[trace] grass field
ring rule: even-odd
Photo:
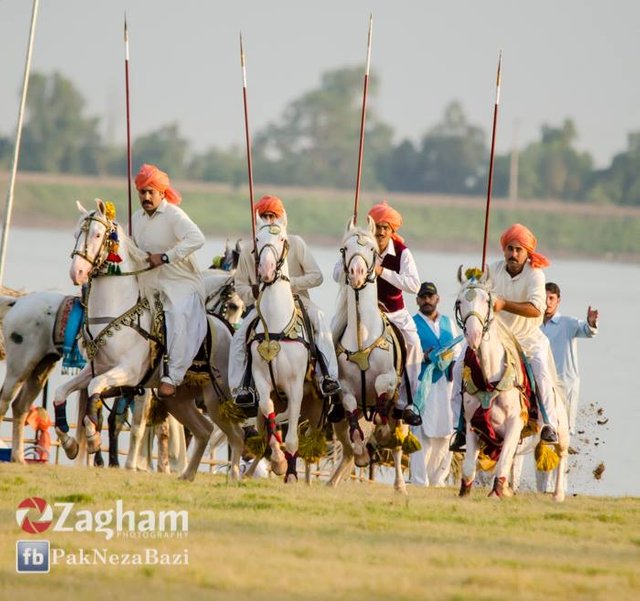
[[[458,500],[453,489],[409,489],[408,498],[397,496],[389,486],[349,481],[334,491],[317,482],[309,488],[301,484],[287,487],[278,479],[248,482],[229,487],[222,477],[201,473],[192,485],[162,475],[54,466],[41,467],[0,464],[0,599],[53,601],[75,599],[147,599],[304,600],[511,600],[558,599],[637,600],[640,596],[640,498],[573,497],[558,506],[547,496],[523,494],[502,502],[486,498],[486,491],[476,490],[470,499]],[[115,538],[109,541],[100,533],[46,531],[40,535],[25,534],[17,525],[14,513],[19,502],[28,496],[39,496],[50,502],[76,502],[75,510],[103,510],[113,508],[117,499],[123,499],[127,510],[189,510],[189,537],[139,540]],[[16,540],[31,538],[50,539],[52,547],[76,554],[80,548],[105,548],[112,553],[139,553],[147,546],[162,553],[188,554],[188,566],[131,566],[53,565],[48,575],[16,574]]]
[[[541,251],[555,255],[634,260],[640,258],[640,207],[608,207],[582,204],[524,201],[514,204],[502,199],[493,199],[492,204],[489,241],[490,248],[497,252],[500,233],[514,222],[524,223],[534,231],[539,241]],[[403,233],[413,248],[436,249],[477,250],[482,248],[485,211],[485,199],[473,198],[365,192],[361,197],[360,215],[364,215],[371,205],[385,198],[404,215]],[[14,210],[14,222],[23,225],[72,228],[77,218],[75,199],[81,200],[87,208],[92,208],[95,197],[114,201],[118,210],[118,219],[125,224],[127,220],[127,193],[125,180],[39,174],[20,174],[17,181]],[[285,202],[292,230],[312,241],[334,245],[340,241],[347,221],[353,210],[353,192],[346,191],[272,187],[259,185],[254,196],[258,199],[263,193],[277,193]],[[175,182],[184,197],[184,208],[208,236],[246,236],[250,230],[247,190],[226,185],[189,182]],[[0,174],[0,186],[6,184],[7,174]],[[139,207],[134,190],[133,211]]]

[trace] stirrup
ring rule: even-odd
[[[558,444],[558,436],[556,431],[554,427],[549,424],[544,424],[541,430],[540,434],[540,438],[543,442],[551,444]]]
[[[466,452],[466,435],[463,431],[456,430],[452,436],[450,440],[449,449],[450,452]]]
[[[257,402],[256,394],[254,389],[250,387],[246,387],[238,390],[238,391],[234,397],[234,401],[235,405],[241,408],[248,408],[256,406]]]
[[[345,417],[345,412],[344,408],[340,399],[336,397],[337,398],[332,399],[329,409],[327,413],[327,420],[331,423],[335,424],[341,422]]]
[[[336,394],[340,392],[341,387],[338,381],[330,376],[324,376],[320,383],[320,392],[324,397],[328,397]]]

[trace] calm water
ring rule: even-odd
[[[571,442],[581,453],[571,457],[572,471],[568,490],[581,494],[640,495],[640,452],[632,446],[640,423],[640,394],[637,388],[635,345],[640,338],[640,321],[637,314],[640,276],[640,266],[605,262],[556,260],[546,271],[548,281],[555,281],[562,289],[562,314],[586,317],[587,305],[600,310],[600,332],[595,339],[579,340],[579,348],[582,386],[581,403],[582,410],[578,429],[585,432]],[[14,229],[9,239],[4,281],[5,285],[30,291],[53,290],[69,293],[76,292],[68,277],[69,255],[73,246],[71,227],[68,232],[22,229]],[[451,316],[457,288],[456,272],[459,265],[476,266],[480,263],[480,255],[448,253],[416,252],[415,256],[422,280],[435,281],[441,297],[440,310]],[[311,295],[329,316],[333,314],[337,288],[330,275],[338,254],[337,248],[313,248],[314,253],[325,275],[325,283]],[[208,266],[212,257],[222,252],[224,241],[211,238],[198,254],[201,267]],[[602,461],[606,468],[601,480],[595,480],[591,472]],[[57,368],[51,384],[54,388],[62,377]],[[1,435],[8,436],[10,432],[8,424],[2,424]],[[605,426],[596,423],[604,417],[609,420]],[[411,311],[415,305],[413,299],[408,299]],[[603,415],[595,415],[598,408],[603,409]],[[500,257],[490,255],[488,261]],[[2,364],[0,374],[4,377],[4,368]]]

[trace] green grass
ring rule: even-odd
[[[409,489],[409,497],[397,496],[390,487],[349,481],[334,491],[320,484],[286,486],[277,478],[228,486],[223,478],[200,472],[192,485],[168,476],[53,466],[20,466],[0,465],[0,598],[63,600],[70,599],[204,599],[255,600],[268,599],[395,600],[434,599],[438,600],[633,599],[640,598],[640,498],[572,497],[559,506],[548,497],[525,493],[504,501],[491,501],[483,490],[474,490],[470,499],[457,499],[454,489]],[[105,547],[111,552],[139,552],[141,547],[156,547],[159,552],[188,553],[188,567],[145,566],[53,566],[49,575],[22,575],[15,572],[15,540],[28,537],[15,523],[15,508],[23,498],[33,495],[76,503],[76,509],[107,510],[121,497],[127,509],[186,509],[190,512],[188,538],[142,541],[115,538],[108,542],[99,533],[48,533],[51,544],[72,553],[80,548]]]
[[[489,241],[496,248],[500,233],[514,222],[524,223],[536,233],[541,252],[571,256],[586,256],[607,259],[640,257],[640,210],[629,209],[621,212],[611,208],[551,203],[528,203],[524,200],[515,206],[497,199],[492,205]],[[77,215],[74,201],[79,198],[88,209],[96,196],[116,203],[119,220],[127,222],[126,183],[113,179],[96,179],[62,176],[25,174],[18,178],[15,196],[14,220],[22,224],[30,224],[42,227],[74,227]],[[414,248],[476,250],[483,246],[485,203],[483,198],[467,199],[402,194],[388,196],[389,202],[404,215],[402,233]],[[312,240],[334,244],[340,240],[347,221],[353,210],[353,192],[346,191],[257,187],[255,199],[268,192],[279,194],[285,202],[292,230]],[[250,231],[247,190],[221,185],[177,182],[177,186],[184,196],[184,207],[208,236],[247,236]],[[363,220],[368,208],[382,199],[379,195],[363,193],[359,213]],[[134,210],[139,206],[134,192]]]

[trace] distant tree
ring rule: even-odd
[[[419,152],[411,141],[405,140],[392,148],[388,154],[381,156],[378,162],[378,177],[386,189],[397,191],[417,192],[423,190],[422,171]]]
[[[100,121],[96,118],[88,118],[83,116],[85,101],[70,81],[57,72],[49,76],[37,73],[31,75],[26,107],[26,116],[21,149],[20,166],[27,170],[58,172],[96,173],[101,142],[98,127]]]
[[[187,168],[186,162],[189,144],[187,140],[180,135],[178,124],[174,123],[165,126],[155,131],[135,139],[132,149],[133,165],[134,170],[138,169],[141,164],[146,163],[154,164],[163,170],[169,173],[172,178],[185,177]]]
[[[240,185],[246,177],[246,157],[237,149],[232,149],[228,151],[219,150],[214,147],[201,154],[196,154],[189,163],[188,170],[188,176],[194,179],[207,181],[226,182],[236,185]]]
[[[421,187],[424,191],[455,194],[478,194],[485,184],[488,153],[483,129],[469,123],[459,102],[455,101],[446,106],[442,121],[432,128],[422,139],[419,161]]]
[[[595,173],[593,184],[588,194],[589,200],[602,204],[615,204],[640,206],[640,132],[633,132],[628,135],[628,147],[626,151],[616,155],[613,159],[610,167]]]
[[[593,159],[588,153],[578,151],[572,146],[578,135],[572,119],[566,119],[558,129],[544,124],[541,129],[541,140],[528,145],[520,154],[519,163],[519,193],[522,198],[547,198],[571,200],[584,200],[591,181]]]
[[[335,70],[322,74],[320,87],[305,94],[291,103],[285,110],[280,123],[270,124],[255,136],[256,172],[260,169],[262,181],[341,187],[352,187],[355,182],[360,124],[363,68],[355,67]],[[387,153],[391,147],[392,129],[377,118],[375,111],[370,103],[368,107],[366,141],[363,170],[363,186],[373,188],[378,186],[375,167],[378,158]],[[369,81],[369,101],[376,97],[377,78],[372,74]]]

